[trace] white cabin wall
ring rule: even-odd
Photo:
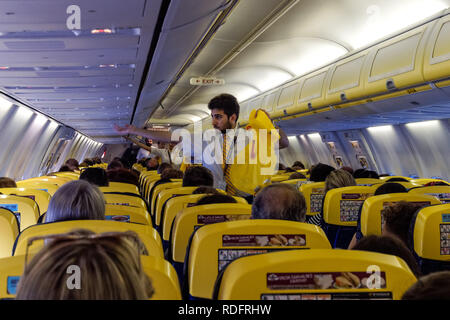
[[[450,119],[432,121],[427,125],[419,125],[411,124],[379,127],[356,130],[333,132],[333,136],[337,138],[336,146],[344,161],[344,166],[351,166],[354,170],[360,168],[355,151],[350,144],[349,140],[358,140],[361,149],[369,164],[368,169],[377,171],[379,173],[387,173],[392,175],[417,176],[422,178],[439,177],[446,180],[450,179],[449,161],[450,157]],[[290,144],[289,148],[280,151],[280,162],[286,165],[292,165],[293,161],[300,160],[308,167],[319,162],[326,163],[336,168],[331,152],[320,136],[316,134],[309,134],[289,138]]]

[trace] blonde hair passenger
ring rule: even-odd
[[[154,291],[150,280],[144,272],[141,262],[140,255],[146,253],[145,247],[134,232],[112,232],[97,234],[87,230],[79,229],[66,234],[61,234],[31,238],[30,242],[44,238],[48,244],[41,249],[26,266],[23,274],[19,281],[16,299],[21,300],[141,300],[151,298]],[[79,276],[78,287],[76,279],[69,277],[74,277],[78,269]]]

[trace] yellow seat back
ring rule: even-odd
[[[281,183],[291,184],[295,186],[298,190],[299,189],[301,185],[309,183],[307,179],[290,179],[288,180],[281,181]]]
[[[162,238],[165,242],[170,240],[170,233],[172,224],[177,214],[185,208],[194,206],[198,200],[207,194],[195,194],[193,195],[185,195],[172,198],[168,200],[164,211],[161,216],[161,220]],[[238,203],[247,204],[249,203],[243,198],[241,197],[233,197]],[[223,192],[222,190],[218,192]]]
[[[16,183],[19,188],[31,189],[35,189],[40,190],[47,192],[52,196],[53,196],[56,191],[57,191],[59,187],[58,185],[51,182],[37,181],[19,181]]]
[[[34,189],[30,188],[1,188],[0,193],[11,195],[15,195],[19,196],[28,197],[36,202],[39,208],[40,214],[44,214],[47,210],[51,197],[50,193],[43,190]]]
[[[16,217],[13,212],[3,208],[0,208],[0,258],[12,256],[12,251],[15,240],[19,233],[19,226]]]
[[[322,205],[322,202],[324,195],[325,182],[317,182],[315,183],[301,184],[299,191],[304,195],[306,202],[307,209],[306,214],[309,215],[314,215],[320,213]]]
[[[152,285],[154,289],[154,293],[151,300],[180,300],[182,299],[178,276],[173,266],[167,261],[163,259],[151,256],[141,256],[141,259],[144,270],[151,281]]]
[[[151,256],[141,256],[141,261],[143,269],[146,274],[150,279],[155,292],[150,300],[181,300],[181,294],[177,275],[173,267],[166,261],[160,258]],[[13,299],[16,295],[17,285],[24,271],[25,257],[24,255],[23,255],[0,259],[0,299]]]
[[[410,180],[411,183],[415,183],[417,184],[424,185],[431,182],[442,182],[447,184],[450,185],[450,183],[447,181],[440,179],[422,178],[418,178],[420,179],[414,179]]]
[[[270,177],[270,180],[272,183],[277,182],[281,182],[287,180],[288,180],[289,176],[288,174],[282,174],[280,175],[274,175]]]
[[[168,204],[166,203],[169,199],[184,195],[188,195],[192,194],[193,191],[199,187],[177,187],[175,188],[171,188],[160,191],[156,198],[156,208],[154,213],[154,217],[155,225],[158,226],[161,224],[161,218],[163,207],[164,205],[164,210]],[[167,205],[165,207],[164,204],[165,204]]]
[[[328,249],[314,249],[310,250],[293,250],[250,256],[238,259],[231,263],[225,270],[223,276],[216,289],[216,294],[219,300],[330,300],[355,299],[367,299],[382,300],[389,299],[400,300],[403,294],[417,279],[404,261],[397,256],[365,251]]]
[[[117,182],[109,182],[109,186],[107,187],[101,187],[102,191],[105,192],[121,192],[132,193],[140,195],[139,190],[137,186],[133,184]],[[104,189],[105,191],[102,190]]]
[[[172,260],[176,262],[183,263],[184,261],[186,250],[190,236],[195,229],[202,225],[228,221],[249,219],[251,215],[251,205],[239,203],[221,203],[217,204],[210,204],[191,207],[184,209],[178,213],[174,221],[173,232],[171,240],[172,252]]]
[[[450,262],[450,204],[442,204],[423,208],[418,213],[414,224],[413,233],[413,245],[415,253],[421,258],[432,260],[445,261]]]
[[[425,187],[420,187],[414,188],[408,191],[409,194],[425,194],[429,195],[434,196],[439,199],[442,203],[450,203],[450,186],[429,186]]]
[[[0,195],[0,207],[2,207],[11,210],[15,214],[17,218],[19,223],[20,231],[21,231],[28,227],[37,223],[39,216],[39,209],[37,203],[33,200],[29,198],[25,197],[8,195]]]
[[[384,181],[385,182],[387,180],[394,178],[401,178],[405,179],[409,181],[413,179],[412,178],[403,176],[382,176],[384,177],[380,177],[379,179]],[[397,182],[396,180],[395,182]]]
[[[56,172],[54,173],[51,174],[58,177],[70,178],[68,179],[72,180],[78,180],[80,175],[78,173],[72,172]]]
[[[362,186],[371,186],[376,184],[380,184],[384,183],[384,181],[380,179],[368,178],[358,178],[356,179],[355,180],[357,185]]]
[[[364,202],[361,213],[361,231],[363,235],[381,235],[383,222],[381,211],[386,207],[397,202],[404,201],[414,203],[418,208],[421,207],[430,205],[441,204],[441,202],[435,197],[428,195],[401,193],[394,193],[390,194],[379,195],[371,197]]]
[[[33,237],[54,234],[58,234],[70,232],[74,229],[86,229],[98,233],[117,231],[117,232],[132,231],[136,232],[139,237],[146,247],[150,255],[163,258],[162,242],[158,233],[151,226],[138,224],[101,220],[74,220],[70,221],[55,222],[42,224],[32,226],[20,233],[16,241],[14,255],[22,255],[26,253],[27,244],[29,239]],[[43,245],[43,240],[33,242],[29,249],[30,252],[37,252]]]
[[[327,193],[324,201],[323,214],[324,221],[328,224],[343,226],[351,226],[356,227],[358,218],[359,210],[365,200],[373,195],[378,185],[372,186],[352,186],[333,189],[329,190]]]
[[[63,185],[68,182],[72,181],[72,179],[67,177],[57,176],[40,176],[42,177],[37,177],[24,180],[18,182],[32,182],[30,181],[37,182],[49,182],[58,185],[59,187]]]
[[[215,281],[219,272],[223,270],[228,264],[239,257],[289,249],[331,249],[331,245],[322,229],[317,226],[305,223],[282,220],[256,219],[258,220],[246,220],[218,223],[202,227],[195,233],[192,239],[189,255],[188,270],[189,292],[190,296],[211,299]]]
[[[146,209],[140,207],[136,207],[119,205],[111,205],[107,204],[105,208],[105,216],[106,220],[109,220],[125,222],[137,223],[151,226],[152,224],[150,215]]]
[[[142,180],[142,184],[141,189],[143,192],[143,196],[146,198],[144,199],[148,199],[152,183],[154,184],[156,181],[160,179],[160,175],[156,173],[154,174],[145,175]]]
[[[142,198],[129,195],[120,194],[104,193],[104,197],[106,202],[106,204],[116,205],[129,206],[139,207],[147,210],[147,206],[145,202]]]
[[[167,189],[178,188],[182,186],[182,182],[180,181],[174,181],[176,182],[172,182],[164,183],[160,184],[155,187],[152,195],[151,204],[151,214],[155,216],[156,209],[157,199],[160,192]],[[181,180],[179,179],[171,179],[172,181],[177,180]]]

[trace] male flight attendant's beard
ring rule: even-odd
[[[220,130],[222,134],[226,134],[226,130],[232,129],[232,126],[230,122],[227,122],[225,128],[221,130],[218,128],[220,127],[214,126],[215,129]]]

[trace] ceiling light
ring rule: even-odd
[[[390,125],[382,125],[384,126],[379,126],[369,127],[368,130],[372,132],[385,132],[390,131],[394,128]]]
[[[411,127],[417,128],[421,127],[423,128],[430,127],[434,127],[439,125],[439,121],[437,120],[433,120],[429,121],[426,121],[410,123],[407,123],[406,126]]]

